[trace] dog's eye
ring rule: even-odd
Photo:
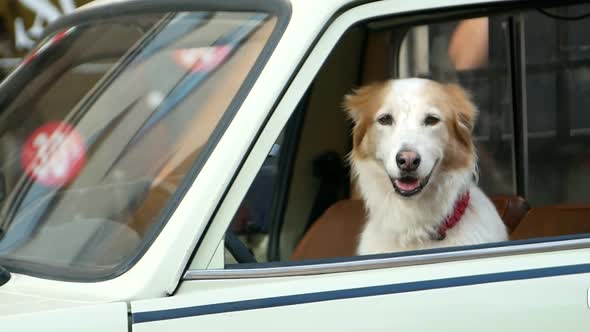
[[[382,125],[387,126],[392,125],[393,121],[393,119],[392,115],[388,114],[383,114],[377,118],[378,123]]]
[[[424,120],[424,125],[428,126],[432,126],[435,125],[440,122],[440,119],[437,117],[432,115],[428,115]]]

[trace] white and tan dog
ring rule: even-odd
[[[355,124],[353,132],[353,148],[350,156],[352,167],[368,213],[367,222],[361,234],[357,253],[362,255],[449,246],[467,245],[507,240],[507,231],[493,204],[476,185],[476,156],[471,134],[477,110],[463,89],[453,84],[444,85],[430,80],[413,78],[376,83],[361,88],[345,98],[345,107]]]

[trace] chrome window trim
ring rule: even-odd
[[[240,269],[187,270],[183,277],[182,281],[201,280],[240,279],[284,277],[304,276],[363,271],[409,266],[440,263],[497,257],[558,251],[590,248],[590,238],[577,239],[551,242],[546,242],[508,246],[465,250],[450,252],[441,252],[418,255],[361,260],[317,264],[276,267]]]

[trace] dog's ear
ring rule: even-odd
[[[354,121],[353,136],[353,153],[362,158],[366,155],[366,151],[362,151],[361,144],[367,132],[369,126],[375,114],[383,104],[388,89],[389,83],[385,82],[373,83],[354,90],[352,94],[344,96],[343,106],[350,118]]]
[[[455,115],[455,119],[452,125],[454,133],[458,141],[468,149],[473,149],[473,144],[471,136],[472,134],[477,116],[477,109],[471,100],[470,94],[457,84],[446,84],[444,87],[449,97],[449,103]]]
[[[451,99],[451,106],[456,114],[459,125],[464,127],[471,133],[473,130],[477,116],[477,109],[473,103],[470,95],[467,91],[457,84],[446,84],[445,89],[447,93]]]
[[[347,114],[350,119],[356,124],[359,120],[361,115],[364,102],[367,97],[363,90],[365,88],[359,88],[361,89],[356,89],[352,91],[352,93],[345,95],[343,103],[343,107]]]
[[[375,82],[354,90],[351,94],[345,95],[343,105],[349,117],[356,123],[358,123],[364,113],[365,114],[369,115],[376,112],[382,104],[384,96],[386,92],[386,82]]]
[[[356,91],[353,91],[353,93],[344,96],[343,107],[347,114],[350,119],[356,124],[358,121],[360,116],[359,111],[356,107],[355,109],[356,99],[359,97],[356,95]]]

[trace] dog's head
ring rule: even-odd
[[[475,153],[471,135],[476,116],[476,109],[465,91],[457,85],[453,84],[444,85],[430,80],[413,78],[381,82],[362,87],[345,97],[345,107],[354,122],[352,160],[372,159],[382,164],[397,193],[406,197],[416,195],[426,188],[432,175],[438,171],[451,172],[457,170],[473,171],[475,166]]]

